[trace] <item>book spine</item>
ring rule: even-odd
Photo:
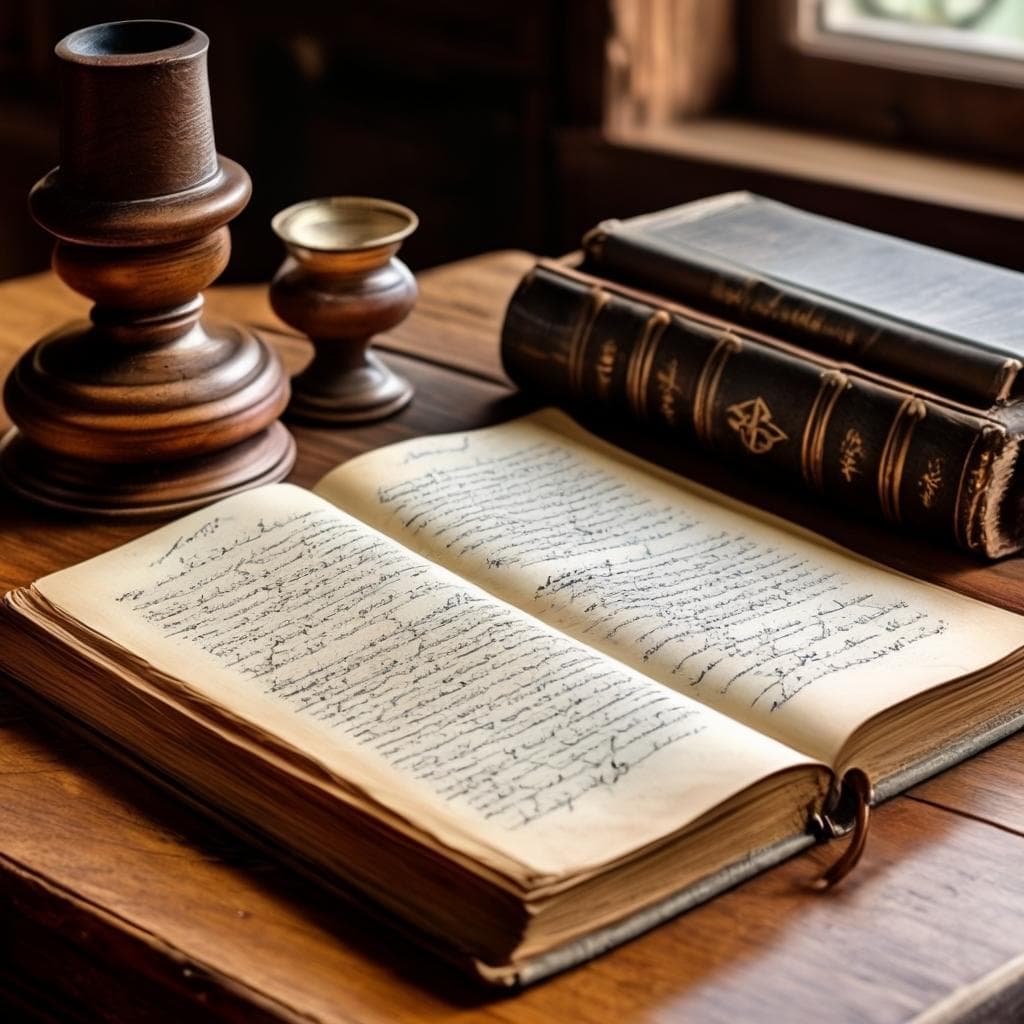
[[[998,557],[1024,546],[1017,529],[1006,530],[1003,503],[1013,477],[1018,441],[1003,425],[826,360],[801,356],[741,328],[733,328],[648,297],[638,297],[594,277],[541,265],[528,274],[509,304],[502,334],[502,357],[507,373],[522,389],[589,414],[629,415],[633,420],[688,437],[742,465],[757,466],[771,483],[798,483],[841,507],[931,534],[985,557]]]
[[[805,290],[782,280],[761,276],[689,251],[676,244],[662,248],[657,241],[620,235],[612,228],[592,231],[583,242],[589,266],[601,274],[666,296],[754,329],[776,335],[815,352],[925,388],[981,408],[1016,397],[1021,383],[1021,362],[958,337],[889,318],[831,296]]]

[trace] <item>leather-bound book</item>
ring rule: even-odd
[[[1024,408],[1018,403],[982,410],[824,356],[653,295],[578,271],[564,262],[542,261],[523,281],[509,304],[502,335],[502,356],[508,375],[521,387],[555,403],[595,415],[626,416],[715,450],[746,467],[760,469],[772,483],[789,482],[808,488],[850,513],[884,519],[993,559],[1024,547],[1018,456],[1024,424]]]
[[[1024,303],[1024,276],[1019,273],[809,213],[747,192],[724,194],[628,220],[606,220],[585,238],[588,270],[649,289],[806,347],[983,408],[1024,395]]]
[[[595,956],[849,825],[854,831],[823,881],[847,874],[865,845],[871,807],[1021,727],[1024,722],[1024,617],[890,571],[608,445],[551,409],[498,426],[406,441],[349,461],[326,476],[313,493],[288,485],[270,485],[222,501],[113,550],[8,593],[0,603],[0,664],[18,693],[64,718],[115,754],[494,985],[523,986]],[[831,910],[838,927],[846,905],[840,897]]]

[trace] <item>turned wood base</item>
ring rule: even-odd
[[[277,421],[259,433],[231,447],[206,455],[171,462],[115,465],[57,455],[38,447],[13,428],[0,442],[0,476],[9,488],[28,500],[65,511],[115,518],[154,518],[184,512],[256,486],[280,481],[289,473],[295,461],[296,449],[292,436]]]
[[[372,353],[367,353],[365,364],[337,373],[331,373],[323,364],[326,360],[316,358],[305,371],[291,379],[292,396],[286,414],[290,418],[314,423],[331,424],[361,423],[381,419],[397,413],[412,400],[414,387],[404,378],[393,371]]]
[[[195,508],[250,487],[283,479],[295,461],[295,442],[277,419],[288,399],[287,379],[278,358],[262,339],[241,325],[197,319],[203,302],[199,299],[141,323],[129,313],[126,323],[104,321],[94,310],[94,322],[70,324],[43,339],[21,357],[6,381],[3,397],[14,427],[0,447],[0,476],[21,496],[58,509],[121,518],[149,518]]]
[[[0,446],[0,476],[23,498],[69,512],[124,518],[161,516],[194,508],[256,485],[284,478],[295,460],[294,442],[277,420],[288,401],[288,380],[274,351],[244,325],[202,318],[202,293],[225,269],[231,252],[228,222],[246,206],[252,187],[244,168],[216,153],[206,69],[207,36],[190,26],[168,21],[124,21],[78,30],[56,46],[64,96],[60,165],[35,184],[29,202],[36,221],[56,238],[52,267],[65,283],[93,302],[89,321],[68,324],[37,342],[16,363],[4,383],[3,402],[14,429]]]

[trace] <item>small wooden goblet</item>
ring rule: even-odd
[[[416,279],[396,255],[403,240],[415,230],[419,220],[409,208],[384,200],[360,197],[333,197],[306,201],[283,210],[273,218],[272,228],[284,243],[289,254],[270,286],[271,305],[281,318],[310,337],[316,351],[307,369],[292,379],[292,398],[287,412],[296,418],[329,424],[356,423],[388,417],[406,406],[413,396],[412,386],[368,350],[371,337],[400,323],[412,309],[417,296]]]

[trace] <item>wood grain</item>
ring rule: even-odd
[[[0,854],[1,892],[38,931],[38,944],[48,949],[59,936],[88,968],[72,978],[74,994],[103,998],[107,982],[135,973],[128,990],[141,1000],[162,977],[169,991],[165,1019],[174,1019],[182,997],[205,998],[223,1019],[247,1019],[237,1001],[285,1020],[354,1021],[561,1021],[571,1017],[587,1024],[622,1015],[692,1021],[756,1019],[814,1020],[826,998],[831,1021],[904,1020],[954,988],[994,969],[1019,949],[1024,887],[1024,851],[1018,837],[913,801],[897,801],[878,811],[869,859],[844,888],[822,898],[805,885],[823,857],[800,858],[651,933],[614,954],[510,1000],[491,1000],[336,898],[328,898],[262,859],[94,752],[31,718],[17,724],[7,706],[1,779],[4,806],[18,824]],[[36,946],[18,926],[14,962],[25,973],[40,978]]]
[[[959,766],[955,771],[946,772],[916,787],[909,795],[913,798],[983,820],[1024,837],[1024,734],[1019,734],[996,747],[980,754]]]
[[[1024,817],[1024,737],[1016,737],[878,810],[864,862],[842,888],[822,897],[805,886],[832,852],[816,851],[769,872],[585,967],[509,999],[484,994],[338,897],[325,895],[8,696],[0,686],[0,983],[11,1005],[34,1007],[51,1020],[106,1019],[357,1022],[537,1022],[786,1020],[903,1021],[1012,959],[1024,944],[1024,839],[1015,831]],[[475,426],[514,414],[525,407],[502,381],[496,346],[502,306],[530,258],[524,254],[503,253],[423,274],[421,301],[405,325],[382,341],[390,362],[417,385],[415,401],[386,423],[344,430],[296,429],[300,456],[291,480],[308,485],[336,463],[370,446],[419,434]],[[146,529],[138,525],[83,522],[32,509],[0,493],[0,589],[15,586],[118,544]],[[1017,559],[990,568],[872,527],[839,523],[789,495],[769,494],[765,502],[848,542],[956,585],[1020,606],[1024,564]],[[36,336],[79,303],[52,276],[0,284],[0,371]],[[214,290],[209,307],[274,328],[263,288]],[[276,332],[271,341],[291,371],[309,357],[306,343]],[[726,470],[682,453],[658,453],[708,480],[724,482]],[[757,485],[732,482],[733,493],[751,497]]]
[[[69,285],[95,302],[88,321],[75,321],[43,337],[16,363],[3,384],[6,412],[17,427],[0,444],[0,475],[21,494],[49,507],[125,518],[178,512],[287,475],[295,459],[294,441],[277,421],[288,400],[288,382],[276,357],[250,330],[202,317],[202,291],[225,269],[230,253],[228,222],[247,204],[252,187],[244,168],[216,154],[206,68],[207,36],[189,26],[167,21],[125,21],[78,30],[61,41],[56,50],[64,94],[60,165],[38,182],[29,196],[35,220],[57,238],[52,267]]]

